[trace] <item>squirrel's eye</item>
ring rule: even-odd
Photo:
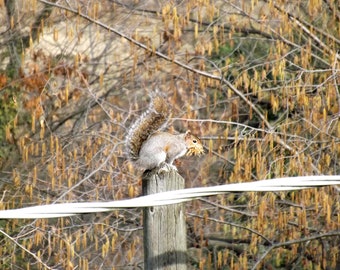
[[[195,145],[197,142],[197,140],[194,139],[193,142]]]

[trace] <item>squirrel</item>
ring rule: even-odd
[[[129,158],[133,163],[135,167],[145,171],[163,167],[167,165],[175,169],[177,168],[172,164],[174,160],[185,155],[199,155],[204,153],[203,145],[200,139],[191,133],[189,130],[184,133],[176,135],[166,132],[160,132],[159,130],[166,124],[170,117],[170,107],[163,97],[159,96],[153,97],[149,107],[131,127],[127,137],[126,146]]]

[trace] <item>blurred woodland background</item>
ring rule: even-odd
[[[126,160],[124,141],[130,125],[148,106],[151,92],[157,89],[165,94],[173,109],[173,115],[168,127],[171,132],[183,132],[188,129],[202,138],[206,148],[205,156],[184,158],[177,162],[178,171],[186,180],[187,188],[299,175],[340,174],[340,86],[340,0],[223,0],[219,1],[199,0],[168,1],[162,0],[128,1],[98,0],[0,0],[0,210],[52,203],[118,200],[142,195],[140,176]],[[187,219],[188,269],[340,269],[340,203],[339,186],[293,192],[232,193],[186,203]],[[0,269],[143,269],[142,210],[129,209],[110,213],[80,215],[68,218],[0,221]]]

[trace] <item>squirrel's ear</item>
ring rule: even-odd
[[[185,138],[187,138],[191,136],[191,131],[189,130],[187,130],[185,134]]]

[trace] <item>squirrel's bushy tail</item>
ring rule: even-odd
[[[167,122],[170,116],[170,106],[162,96],[156,96],[152,98],[149,109],[143,113],[139,118],[131,127],[128,134],[126,144],[127,152],[131,160],[138,160],[139,152],[144,141],[153,133],[161,129],[163,125]]]

